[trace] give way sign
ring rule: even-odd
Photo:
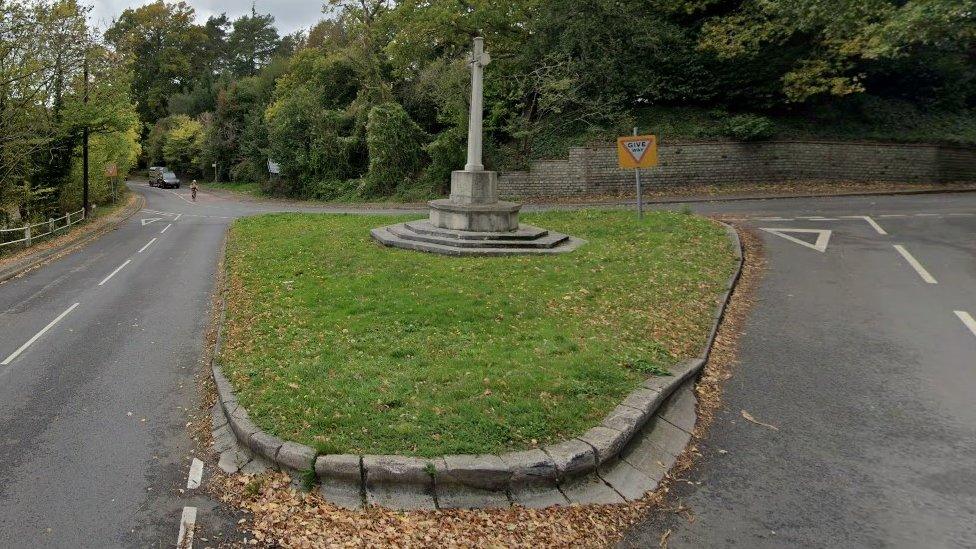
[[[618,160],[620,168],[646,168],[658,165],[657,142],[655,135],[638,135],[636,136],[627,136],[618,138],[617,142],[618,146]]]

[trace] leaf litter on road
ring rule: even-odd
[[[757,425],[761,426],[777,431],[780,429],[773,425],[758,420],[745,410],[741,410],[741,416],[748,421]]]

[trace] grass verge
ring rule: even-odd
[[[709,329],[716,302],[736,264],[724,230],[706,219],[679,213],[654,212],[638,223],[629,212],[584,211],[526,215],[524,221],[587,239],[590,243],[573,253],[554,257],[454,258],[383,248],[369,240],[369,228],[400,221],[402,217],[280,214],[241,219],[232,228],[228,245],[228,311],[222,362],[241,400],[258,426],[283,438],[309,444],[324,453],[395,453],[428,456],[456,453],[486,453],[527,448],[576,436],[595,424],[642,380],[699,351]]]
[[[202,189],[221,190],[229,191],[255,197],[263,197],[267,195],[262,191],[260,183],[254,182],[202,182],[198,181],[198,184]]]

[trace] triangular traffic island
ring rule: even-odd
[[[491,59],[483,50],[483,38],[476,38],[470,62],[472,78],[471,112],[469,122],[467,163],[464,170],[452,172],[450,198],[430,201],[429,221],[411,222],[373,229],[370,233],[374,239],[387,246],[450,255],[500,255],[565,253],[576,249],[586,241],[518,222],[521,204],[497,200],[497,172],[484,170],[482,163],[482,82],[483,68]]]
[[[782,228],[761,228],[761,230],[780,237],[796,244],[818,251],[822,253],[826,251],[828,245],[832,234],[832,230],[812,229]]]

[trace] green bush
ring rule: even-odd
[[[430,163],[424,172],[422,178],[423,185],[430,189],[433,194],[444,194],[449,190],[451,174],[454,170],[462,170],[466,160],[465,137],[463,129],[455,127],[441,133],[432,141],[425,146],[424,150],[430,158]]]
[[[764,116],[755,114],[740,114],[729,117],[723,128],[725,136],[742,141],[756,141],[770,139],[775,133],[775,125],[770,119]]]
[[[198,167],[200,163],[200,157],[201,135],[204,129],[200,122],[185,115],[178,115],[173,118],[173,127],[167,132],[163,146],[163,157],[167,166],[176,173],[188,175],[198,175]]]
[[[322,108],[313,93],[308,90],[300,90],[274,103],[267,111],[267,118],[270,148],[269,155],[281,165],[283,179],[288,183],[280,183],[285,194],[307,197],[331,198],[327,182],[336,182],[336,194],[345,186],[339,183],[355,175],[350,160],[350,153],[356,146],[356,140],[346,136],[351,122],[344,112]]]
[[[385,196],[404,191],[415,179],[423,163],[423,143],[427,135],[409,116],[402,106],[392,101],[374,106],[369,112],[366,127],[366,139],[369,161],[368,170],[360,185],[360,194],[364,197],[374,197]]]

